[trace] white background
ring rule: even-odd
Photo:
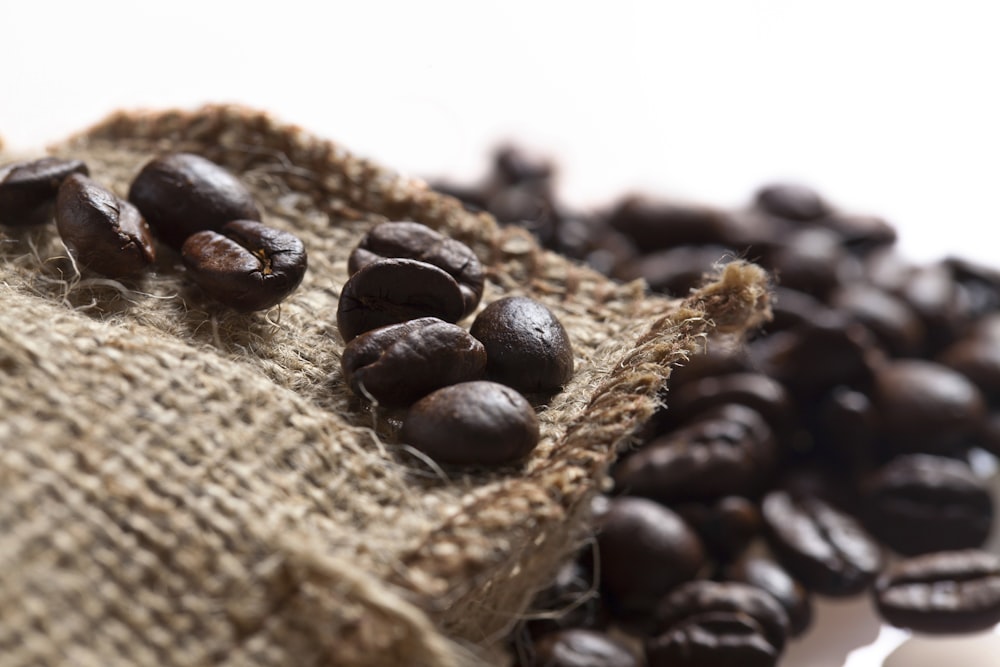
[[[207,102],[239,102],[267,110],[407,174],[472,180],[484,172],[488,149],[502,138],[514,138],[561,161],[561,199],[582,206],[603,206],[625,191],[635,189],[726,205],[742,205],[763,182],[789,178],[813,185],[846,209],[883,215],[899,227],[903,252],[922,262],[955,253],[1000,266],[994,230],[1000,220],[1000,7],[993,2],[751,1],[615,3],[553,2],[272,2],[265,8],[245,2],[0,2],[0,134],[11,149],[33,150],[83,128],[116,108],[194,106]],[[1000,648],[959,649],[938,640],[934,645],[966,666],[995,665]],[[863,602],[826,608],[835,617],[833,643],[868,609]],[[794,667],[841,664],[843,651],[822,660],[794,647]],[[935,648],[911,652],[886,663],[894,667],[924,665]],[[884,649],[852,653],[850,667],[880,664]],[[884,647],[898,641],[899,633],[883,632]]]

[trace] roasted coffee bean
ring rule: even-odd
[[[751,371],[750,364],[743,348],[713,343],[700,352],[692,356],[672,369],[669,380],[670,392],[681,386],[710,377]]]
[[[517,185],[528,183],[549,183],[555,174],[555,168],[552,162],[540,156],[530,155],[522,148],[511,145],[499,147],[493,154],[493,175],[496,182],[493,187]]]
[[[953,278],[968,298],[970,315],[977,318],[997,312],[1000,308],[1000,272],[996,269],[963,258],[949,257],[943,263],[951,272]]]
[[[785,388],[777,381],[763,374],[747,372],[712,376],[672,389],[669,395],[669,409],[675,414],[689,419],[710,409],[727,404],[743,405],[756,411],[764,418],[778,437],[786,436],[791,424],[793,407],[792,402]]]
[[[613,472],[616,489],[622,493],[654,499],[662,503],[710,500],[731,495],[753,496],[760,491],[769,478],[775,464],[776,446],[770,429],[759,414],[744,406],[730,405],[721,407],[720,412],[710,413],[688,425],[654,440],[618,464]]]
[[[203,230],[220,231],[225,224],[237,220],[259,221],[261,217],[252,195],[245,185],[226,169],[203,157],[187,153],[171,153],[154,158],[143,167],[132,183],[128,198],[140,211],[150,225],[154,234],[170,246],[179,249],[190,235]]]
[[[705,206],[677,202],[657,201],[642,197],[631,197],[617,204],[608,217],[607,224],[627,236],[640,248],[647,252],[688,245],[725,245],[737,237],[734,222],[725,211]]]
[[[381,258],[400,258],[417,260],[433,265],[449,274],[459,286],[464,304],[463,317],[472,313],[480,302],[484,287],[484,275],[482,266],[475,254],[468,246],[454,239],[449,238],[426,226],[415,222],[388,222],[377,225],[364,235],[348,259],[348,270],[352,275],[362,268]]]
[[[772,296],[772,320],[764,325],[764,331],[768,334],[818,322],[838,318],[825,304],[815,297],[800,291],[785,287],[778,286],[773,289]]]
[[[873,591],[876,607],[882,618],[890,624],[917,632],[933,634],[974,632],[988,629],[1000,622],[1000,559],[994,554],[977,550],[963,550],[932,553],[903,560],[888,567],[877,580]]]
[[[984,336],[969,335],[949,346],[938,358],[938,362],[962,374],[977,387],[991,406],[1000,406],[1000,341]]]
[[[616,271],[614,277],[624,281],[639,279],[645,280],[651,290],[680,297],[685,296],[693,289],[705,283],[718,267],[735,259],[735,254],[726,247],[715,245],[682,246],[641,255],[621,265]]]
[[[407,412],[400,434],[400,440],[442,463],[495,466],[523,460],[536,446],[539,439],[539,422],[532,406],[519,393],[507,386],[487,381],[472,381],[452,385],[437,390],[414,403]]]
[[[832,318],[806,324],[756,340],[749,347],[750,356],[759,370],[785,385],[798,403],[803,404],[821,397],[839,385],[857,388],[869,386],[872,378],[872,340],[869,333],[861,326],[839,315]]]
[[[705,552],[696,534],[674,511],[651,500],[627,496],[614,499],[598,523],[597,546],[601,572],[600,584],[606,601],[613,612],[620,615],[649,614],[665,594],[678,585],[693,578],[705,563]]]
[[[740,582],[760,589],[774,598],[784,608],[789,620],[789,637],[797,637],[806,631],[812,622],[813,612],[811,597],[804,587],[792,577],[788,572],[772,559],[758,556],[743,558],[726,568],[724,575],[726,580]]]
[[[864,485],[862,495],[865,523],[870,532],[888,547],[901,554],[914,555],[937,551],[957,550],[982,546],[988,536],[994,514],[992,501],[985,483],[977,477],[969,466],[962,461],[929,455],[909,455],[896,458],[879,469]]]
[[[367,265],[353,274],[343,286],[338,304],[337,319],[338,328],[344,340],[348,342],[361,333],[385,326],[423,317],[436,317],[447,322],[456,322],[463,316],[464,306],[462,294],[458,284],[447,272],[433,265],[410,259],[380,259]]]
[[[72,174],[89,175],[89,170],[81,160],[46,157],[39,159],[14,163],[0,167],[0,224],[14,226],[23,226],[44,224],[52,218],[53,209],[60,186],[65,179]]]
[[[843,273],[847,267],[847,252],[841,245],[835,233],[822,228],[812,228],[794,231],[775,250],[764,257],[762,262],[765,267],[772,270],[779,284],[824,299],[837,287],[845,281]]]
[[[766,533],[774,553],[785,568],[807,588],[821,594],[835,597],[853,595],[865,590],[875,578],[882,564],[880,548],[865,532],[857,521],[823,501],[812,497],[794,497],[784,490],[770,492],[764,499],[761,507]]]
[[[971,305],[967,294],[954,279],[949,268],[940,263],[917,267],[910,271],[898,294],[916,313],[923,323],[925,331],[925,344],[923,352],[929,355],[936,354],[958,337],[969,322]]]
[[[845,387],[835,387],[820,403],[816,418],[816,422],[811,431],[815,451],[819,458],[850,474],[859,474],[871,470],[877,458],[878,416],[870,399],[867,394]]]
[[[844,246],[856,253],[866,253],[875,248],[892,245],[897,240],[897,233],[894,227],[883,219],[876,216],[839,213],[834,213],[823,218],[819,223],[836,233]]]
[[[675,509],[698,534],[705,546],[718,561],[727,562],[737,557],[760,532],[761,524],[760,514],[756,505],[747,499],[739,496],[726,496],[717,500],[700,503],[683,503],[676,505]]]
[[[564,327],[553,313],[544,305],[528,297],[514,296],[499,299],[491,303],[478,314],[470,329],[472,335],[485,346],[487,357],[487,375],[491,379],[527,393],[556,391],[572,378],[574,363],[572,345]]]
[[[951,453],[964,444],[977,430],[987,410],[982,395],[970,381],[960,374],[942,365],[927,361],[906,359],[882,367],[876,377],[873,399],[881,425],[881,433],[893,452],[943,454]]]
[[[655,611],[657,633],[667,631],[686,618],[707,613],[726,612],[749,616],[759,624],[767,640],[779,653],[783,650],[789,629],[789,619],[784,609],[774,597],[759,588],[737,582],[720,582],[709,580],[695,580],[680,585],[661,600]]]
[[[459,326],[431,317],[427,317],[375,329],[358,336],[347,344],[340,360],[345,380],[356,395],[375,400],[382,405],[390,407],[405,407],[435,390],[448,385],[481,379],[485,373],[486,353],[481,343]]]
[[[817,192],[810,188],[800,184],[782,183],[769,185],[760,189],[756,194],[755,201],[756,206],[770,214],[782,218],[795,221],[807,221],[819,219],[828,214],[830,209]]]
[[[585,567],[583,558],[577,558],[566,563],[558,571],[553,581],[534,597],[523,625],[529,636],[536,638],[555,631],[574,628],[599,629],[607,624],[607,615],[595,586],[596,577],[589,561]],[[588,548],[583,552],[588,561],[592,555],[592,550]]]
[[[830,298],[831,305],[866,327],[885,350],[893,356],[912,356],[918,354],[924,345],[924,327],[921,320],[907,303],[889,293],[869,285],[857,283],[838,289]]]
[[[65,179],[59,190],[56,207],[56,225],[61,238],[79,265],[110,277],[119,277],[135,274],[149,267],[155,260],[155,253],[149,228],[137,209],[129,203],[84,175],[74,173]]]
[[[624,643],[602,632],[585,629],[567,629],[547,635],[537,641],[534,648],[535,652],[534,659],[528,662],[525,667],[642,667],[640,662]]]
[[[665,632],[646,641],[645,650],[648,667],[775,667],[781,653],[767,640],[760,624],[750,616],[736,612],[709,612],[687,617]]]
[[[183,245],[182,256],[189,276],[208,295],[231,308],[243,312],[267,309],[281,302],[302,282],[307,266],[307,255],[301,240],[293,234],[269,227],[261,223],[247,220],[237,220],[224,224],[219,232],[206,230],[191,235]]]

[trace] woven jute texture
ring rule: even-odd
[[[140,165],[159,152],[183,150],[201,154],[236,172],[254,191],[268,224],[297,233],[308,248],[309,268],[302,286],[283,304],[266,313],[236,314],[211,301],[187,281],[177,254],[162,246],[153,273],[135,281],[113,281],[75,269],[53,226],[1,230],[0,259],[0,666],[313,665],[441,666],[491,663],[499,640],[555,569],[587,535],[590,500],[606,479],[608,464],[654,410],[672,364],[692,352],[711,328],[737,333],[761,319],[768,307],[763,272],[751,265],[730,263],[718,280],[681,303],[647,296],[639,283],[620,285],[541,249],[521,230],[500,228],[489,216],[470,213],[455,201],[257,111],[215,105],[194,111],[120,113],[49,151],[86,160],[94,178],[124,196]],[[484,304],[504,294],[527,294],[547,304],[565,324],[575,348],[577,371],[565,390],[538,406],[543,441],[525,463],[496,470],[440,468],[397,440],[398,421],[349,394],[341,378],[335,314],[349,251],[368,227],[385,220],[417,220],[469,244],[489,268]]]

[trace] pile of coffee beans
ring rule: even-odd
[[[90,178],[88,169],[82,161],[49,157],[0,167],[0,224],[18,226],[45,224],[54,218],[60,237],[80,268],[112,278],[133,277],[151,269],[156,259],[155,239],[181,252],[187,275],[206,295],[235,310],[243,312],[267,309],[281,302],[302,282],[307,266],[307,255],[301,240],[292,234],[265,225],[249,190],[230,172],[203,157],[186,153],[169,153],[149,161],[134,179],[126,200]]]
[[[380,223],[363,236],[347,261],[350,275],[341,292],[337,316],[338,328],[346,344],[342,357],[343,375],[351,390],[380,408],[407,409],[399,439],[440,463],[494,466],[520,461],[539,443],[539,424],[534,408],[524,395],[554,394],[571,378],[574,368],[573,349],[565,328],[546,306],[528,297],[510,296],[493,301],[480,311],[467,331],[456,323],[477,311],[484,291],[484,267],[469,247],[414,221]]]
[[[994,522],[994,501],[978,464],[993,468],[1000,451],[1000,272],[956,257],[925,265],[910,262],[895,249],[896,230],[884,220],[839,209],[812,188],[780,183],[761,188],[746,206],[735,210],[631,194],[604,210],[576,212],[556,199],[554,165],[508,146],[496,152],[491,170],[478,184],[435,186],[472,207],[531,230],[543,245],[624,281],[642,277],[655,292],[682,298],[715,267],[736,257],[754,260],[773,274],[774,319],[742,343],[719,338],[671,375],[665,405],[611,471],[614,489],[595,503],[596,543],[563,569],[510,638],[517,665],[555,667],[776,665],[787,639],[806,633],[812,620],[812,596],[840,597],[868,594],[884,622],[923,633],[975,632],[1000,622],[1000,557],[982,550]]]

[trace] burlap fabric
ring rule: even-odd
[[[300,289],[273,311],[240,316],[208,300],[186,281],[177,255],[163,246],[153,275],[128,283],[76,272],[52,225],[24,230],[4,229],[0,248],[0,666],[17,665],[481,665],[495,660],[494,646],[545,580],[587,533],[587,510],[612,458],[653,410],[671,364],[689,354],[712,325],[738,333],[766,311],[766,287],[757,267],[731,264],[721,279],[682,303],[644,296],[642,284],[619,285],[545,251],[521,230],[499,228],[489,216],[469,213],[457,202],[260,113],[232,107],[209,107],[193,112],[122,113],[50,150],[85,159],[94,177],[123,195],[141,164],[159,151],[186,150],[202,154],[239,174],[253,188],[268,224],[298,233],[309,252],[309,270]],[[577,370],[571,383],[540,410],[543,440],[526,464],[492,471],[439,468],[395,440],[396,419],[374,413],[344,389],[335,314],[349,251],[366,228],[386,220],[416,219],[470,244],[489,268],[484,304],[503,294],[528,294],[547,304],[566,325],[575,347]]]

